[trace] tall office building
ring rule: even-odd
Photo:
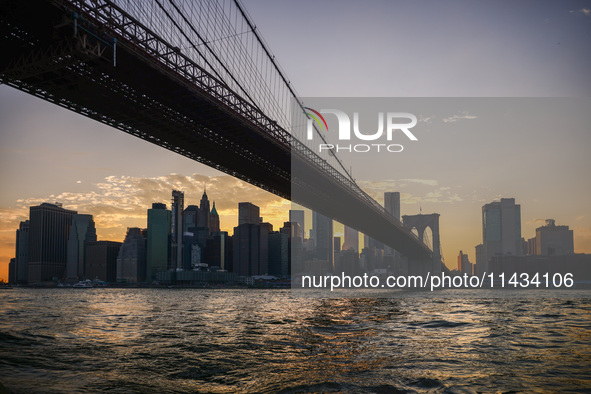
[[[334,253],[333,246],[334,248],[333,233],[333,223],[332,219],[316,212],[313,212],[313,235],[316,251],[316,257],[320,260],[327,261],[330,267],[334,267]]]
[[[166,209],[166,205],[161,203],[152,203],[152,209],[148,209],[147,218],[147,240],[146,263],[146,277],[148,281],[153,280],[157,272],[165,271],[168,269],[171,249],[171,237],[172,215],[171,211]]]
[[[73,216],[68,240],[67,251],[67,278],[76,279],[83,279],[87,278],[85,271],[85,246],[87,242],[92,242],[97,240],[95,224],[92,215],[84,214],[77,214]]]
[[[70,228],[72,221],[72,217],[78,213],[76,211],[64,209],[61,204],[42,203],[38,206],[30,206],[29,242],[28,257],[29,261],[28,268],[28,283],[33,284],[63,278],[66,274],[67,252],[67,245]]]
[[[515,203],[515,198],[503,198],[499,201],[487,204],[482,207],[483,239],[483,252],[481,256],[477,255],[480,259],[477,263],[477,267],[478,273],[488,272],[488,263],[493,255],[522,255],[521,226],[521,216],[520,205]]]
[[[358,253],[359,253],[359,232],[352,228],[345,225],[344,228],[344,242],[341,250],[349,250],[351,249]]]
[[[195,234],[196,230],[200,225],[200,208],[196,205],[190,205],[184,209],[183,214],[183,234],[190,233]]]
[[[98,279],[102,281],[113,283],[116,282],[117,276],[117,258],[122,244],[121,242],[105,241],[92,241],[86,243],[86,253],[85,264],[86,262],[85,275],[87,279]]]
[[[569,230],[569,226],[561,225],[556,225],[553,219],[546,219],[546,225],[536,229],[536,242],[535,240],[536,255],[562,255],[574,253],[574,249],[573,230]]]
[[[208,238],[206,242],[205,253],[205,262],[210,267],[219,267],[219,269],[232,272],[233,266],[233,250],[232,237],[229,237],[227,232],[219,232]]]
[[[287,277],[289,274],[289,262],[290,256],[289,254],[290,250],[289,245],[290,241],[290,237],[288,233],[279,231],[280,232],[273,232],[268,235],[269,249],[269,255],[268,259],[269,261],[268,274],[280,277]]]
[[[234,228],[233,245],[233,269],[236,274],[245,276],[260,275],[264,275],[268,273],[268,229],[261,225],[245,223]]]
[[[388,213],[399,221],[400,221],[400,192],[384,192],[384,207],[387,213]]]
[[[384,192],[384,207],[387,213],[388,213],[398,221],[400,221],[401,214],[400,205],[400,192]],[[393,260],[393,264],[398,271],[400,269],[399,265],[401,261],[401,255],[392,248],[385,245],[384,248],[384,254],[390,256],[391,254]]]
[[[210,204],[205,190],[200,201],[199,223],[199,227],[209,228],[210,226]]]
[[[289,213],[289,221],[293,223],[298,223],[299,227],[299,232],[293,236],[301,238],[303,242],[305,231],[305,211],[301,210],[290,210]]]
[[[472,265],[469,260],[468,255],[463,253],[460,249],[457,262],[458,262],[457,269],[459,271],[464,274],[472,275],[473,273],[473,269]]]
[[[202,216],[198,206],[194,205],[189,205],[183,212],[183,269],[190,270],[193,263],[193,253],[200,254],[197,257],[200,263],[201,257],[199,248],[197,245],[197,238],[198,230],[202,230],[200,217]]]
[[[28,265],[29,257],[28,259],[29,247],[29,232],[30,224],[29,220],[20,222],[19,227],[16,232],[15,269],[15,279],[16,283],[27,283],[28,277]]]
[[[257,206],[249,202],[239,202],[239,225],[244,224],[256,224],[256,225],[260,224],[260,208]]]
[[[212,235],[220,232],[220,222],[219,215],[217,212],[215,205],[215,201],[214,200],[213,205],[213,206],[209,215],[209,231]]]
[[[260,275],[264,275],[268,273],[268,236],[270,231],[272,231],[272,226],[268,223],[261,223],[259,207],[249,202],[239,203],[239,225],[234,228],[233,245],[233,269],[236,274],[245,276]]]
[[[16,258],[11,258],[9,262],[8,269],[8,284],[16,284]]]
[[[143,282],[146,280],[146,245],[143,231],[139,228],[128,228],[126,236],[117,256],[117,281],[120,282],[130,283]]]
[[[182,270],[183,268],[183,224],[184,198],[184,194],[182,191],[174,190],[172,192],[172,230],[171,245],[172,249],[171,268]]]

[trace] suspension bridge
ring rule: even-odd
[[[434,253],[414,234],[360,188],[334,152],[317,153],[289,125],[294,118],[308,119],[303,103],[244,8],[237,0],[184,1],[180,0],[4,0],[0,6],[0,37],[3,55],[0,61],[0,82],[205,164],[354,228],[416,261],[426,262],[427,268],[436,272],[441,269],[438,250]]]

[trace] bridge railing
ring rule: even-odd
[[[111,0],[53,0],[63,7],[79,13],[83,17],[106,28],[117,40],[117,45],[126,45],[127,49],[137,52],[141,56],[147,56],[165,73],[176,80],[205,92],[232,111],[253,123],[263,136],[274,139],[285,149],[290,149],[292,154],[298,154],[313,163],[328,176],[348,190],[361,202],[371,207],[375,212],[388,218],[393,225],[403,228],[400,222],[386,212],[384,208],[358,186],[349,174],[345,175],[290,133],[280,123],[269,116],[249,100],[244,98],[229,86],[226,82],[215,76],[182,49],[161,37],[160,32],[156,33]],[[284,177],[291,181],[290,173],[285,173]],[[147,13],[145,9],[137,12]],[[419,238],[408,230],[417,240]],[[137,2],[129,2],[137,5]]]

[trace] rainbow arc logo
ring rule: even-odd
[[[317,111],[313,109],[308,107],[303,108],[310,111],[314,113],[306,112],[306,114],[310,117],[315,120],[315,121],[322,130],[323,127],[328,132],[328,128],[327,123],[322,115]],[[320,121],[320,119],[321,119],[324,125],[324,127],[322,125]]]

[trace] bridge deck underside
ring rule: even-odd
[[[408,231],[392,224],[391,219],[365,204],[360,204],[357,196],[329,175],[320,171],[303,156],[292,151],[288,142],[279,140],[266,130],[246,119],[202,89],[171,70],[167,70],[147,53],[143,53],[133,44],[118,37],[116,49],[116,66],[113,65],[113,49],[107,45],[102,56],[80,51],[73,39],[73,24],[64,22],[67,12],[51,2],[37,1],[7,1],[1,6],[2,24],[0,29],[3,51],[0,66],[2,82],[19,89],[104,123],[222,171],[282,197],[296,202],[357,229],[409,256],[428,256],[430,251],[410,235]],[[297,170],[297,179],[292,183],[292,163]],[[101,26],[94,26],[97,32],[101,32]]]

